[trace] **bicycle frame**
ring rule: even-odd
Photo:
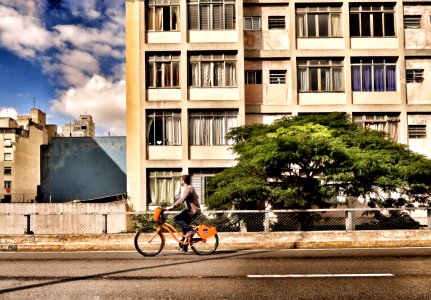
[[[182,238],[186,236],[181,233],[174,227],[170,224],[165,222],[163,222],[157,229],[156,235],[159,231],[160,232],[164,235],[165,233],[169,233],[177,242],[181,243],[182,242],[178,237],[177,239],[177,235],[181,236]],[[165,231],[162,230],[164,229]]]

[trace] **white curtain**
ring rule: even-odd
[[[324,91],[330,91],[331,89],[331,83],[330,68],[321,68],[321,90]]]
[[[199,67],[199,63],[195,62],[191,63],[190,62],[191,68],[191,77],[192,83],[191,81],[191,86],[195,87],[199,87],[200,85],[200,76]]]
[[[234,62],[227,62],[225,63],[225,67],[226,79],[225,86],[237,86],[236,66],[236,63]]]
[[[150,197],[151,203],[157,205],[163,203],[173,203],[176,196],[180,195],[181,188],[180,181],[180,172],[161,171],[156,172],[150,172],[150,182],[149,187]]]
[[[342,35],[342,31],[341,18],[340,14],[331,14],[331,36],[334,37],[341,37]]]
[[[223,86],[223,62],[214,62],[212,64],[214,72],[211,74],[214,74],[214,82],[213,86]]]
[[[309,91],[309,86],[308,82],[307,69],[305,68],[299,68],[298,72],[299,90],[302,91]]]
[[[342,91],[342,69],[340,68],[334,68],[332,69],[332,73],[333,79],[332,77],[333,86],[333,90],[336,91]]]
[[[167,141],[166,140],[166,145],[181,145],[181,121],[179,117],[167,117],[165,120],[165,134]]]
[[[304,37],[304,31],[305,27],[304,24],[305,20],[304,15],[297,15],[297,37]]]
[[[179,29],[180,20],[179,15],[179,7],[177,6],[172,6],[171,9],[171,20],[172,24],[171,25],[171,29],[174,31],[178,31]]]
[[[148,11],[148,15],[147,13],[148,18],[147,29],[150,30],[154,30],[155,15],[154,8],[155,7],[150,7]]]
[[[388,122],[388,129],[389,137],[395,141],[398,141],[398,122]]]
[[[212,86],[212,79],[211,81],[212,68],[211,63],[207,62],[201,62],[201,86],[204,87],[208,87]]]
[[[155,7],[155,30],[158,31],[162,31],[163,29],[163,7]]]
[[[233,142],[225,139],[225,137],[230,128],[237,126],[237,115],[228,115],[227,117],[225,112],[220,112],[220,117],[215,114],[210,116],[190,117],[190,141],[192,145],[225,145],[230,144]]]
[[[227,116],[226,121],[227,127],[226,134],[231,128],[239,126],[238,125],[237,120],[237,117],[235,116]],[[231,145],[233,144],[233,140],[231,139],[225,141],[225,144]]]

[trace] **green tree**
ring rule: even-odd
[[[392,141],[382,132],[365,129],[352,122],[348,114],[340,113],[330,114],[298,116],[280,119],[271,125],[252,125],[233,128],[228,137],[234,141],[232,149],[237,155],[237,164],[221,172],[210,181],[209,189],[210,195],[206,201],[210,208],[230,208],[243,209],[262,208],[266,200],[277,207],[290,208],[309,208],[313,204],[323,207],[329,207],[337,195],[368,196],[376,194],[383,199],[385,192],[400,192],[413,199],[424,202],[429,200],[431,187],[431,160],[412,152],[406,146]]]

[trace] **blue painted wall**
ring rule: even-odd
[[[126,137],[97,137],[93,138],[87,137],[78,138],[80,137],[68,138],[62,137],[52,139],[51,144],[42,146],[41,153],[41,182],[38,202],[50,202],[54,203],[65,202],[73,200],[86,200],[126,193]]]

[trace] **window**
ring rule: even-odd
[[[4,139],[4,147],[12,147],[12,140],[10,139]]]
[[[155,110],[153,111],[149,111],[147,117],[147,141],[148,145],[158,145],[162,146],[169,145],[181,145],[181,112],[178,110]]]
[[[236,55],[229,55],[223,54],[217,55],[194,55],[190,56],[189,67],[189,86],[196,87],[224,87],[237,86],[236,63]]]
[[[178,198],[181,194],[181,171],[169,170],[160,170],[156,171],[149,171],[149,196],[150,204],[153,205],[172,204],[176,198]]]
[[[404,28],[409,29],[415,29],[420,28],[421,22],[421,15],[405,15],[404,18]]]
[[[426,125],[408,125],[408,135],[410,139],[425,139],[426,137]]]
[[[10,167],[4,167],[4,175],[12,175],[12,168]]]
[[[244,17],[244,30],[260,30],[261,28],[261,17],[257,16],[253,17]]]
[[[333,7],[324,6],[320,7],[301,7],[297,8],[296,12],[297,26],[297,37],[307,37],[311,38],[320,37],[342,37],[342,28],[341,11],[341,7]]]
[[[249,70],[245,71],[245,84],[262,84],[262,71],[260,70]]]
[[[394,17],[395,13],[393,5],[376,5],[370,6],[364,5],[366,6],[352,6],[350,9],[350,33],[351,37],[391,37],[395,36],[395,19]]]
[[[208,196],[208,190],[207,188],[209,180],[215,176],[217,174],[223,170],[221,169],[203,169],[193,170],[194,169],[190,170],[191,178],[191,183],[195,189],[195,190],[199,197],[199,200],[201,204],[205,204],[205,200]]]
[[[12,161],[12,153],[4,153],[4,161]]]
[[[235,0],[188,0],[188,30],[228,30],[235,29]]]
[[[10,193],[11,189],[11,181],[4,181],[4,188],[6,193]]]
[[[180,13],[179,8],[180,0],[149,0],[147,10],[147,30],[152,31],[179,31],[180,21]]]
[[[300,92],[313,92],[320,91],[324,92],[329,91],[343,91],[342,76],[343,62],[340,60],[298,60],[298,88]]]
[[[353,121],[358,124],[365,128],[382,131],[388,134],[389,137],[395,141],[398,141],[398,135],[399,114],[369,114],[359,115],[353,114]]]
[[[190,111],[189,119],[190,145],[202,146],[219,145],[228,145],[233,142],[224,138],[230,129],[237,126],[237,116],[238,112],[234,110],[206,110],[204,111]]]
[[[268,19],[268,28],[271,29],[284,29],[286,28],[285,21],[285,16],[269,16]]]
[[[147,77],[148,87],[151,88],[160,88],[179,87],[180,82],[179,79],[179,75],[180,55],[153,55],[149,56],[148,63]]]
[[[419,83],[423,82],[424,79],[423,76],[424,69],[407,69],[406,72],[406,82],[409,83],[415,83],[413,82]]]
[[[270,70],[269,73],[270,84],[285,84],[286,82],[286,70]]]
[[[378,59],[352,59],[352,87],[353,91],[371,92],[392,91],[396,91],[396,60],[389,58],[380,58]]]

